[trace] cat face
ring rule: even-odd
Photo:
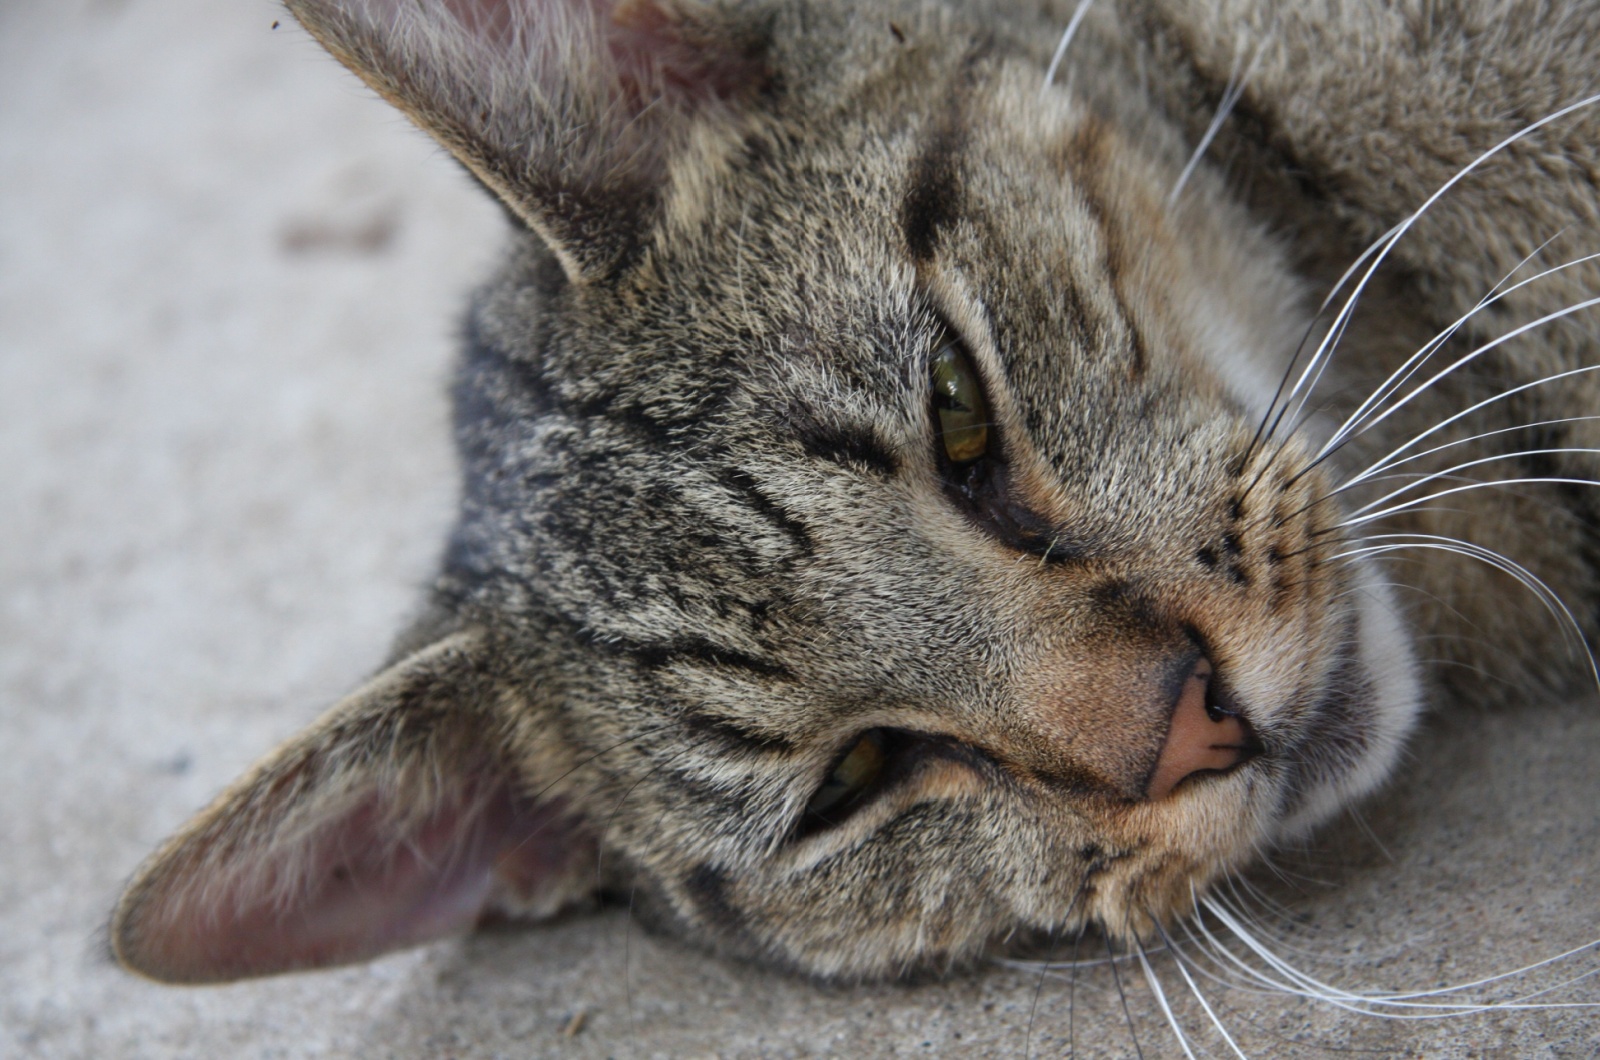
[[[1277,251],[1204,182],[1169,201],[1183,152],[1085,95],[1040,90],[1047,53],[972,14],[921,5],[867,16],[822,4],[731,12],[658,2],[599,10],[456,1],[423,18],[399,3],[293,4],[312,32],[449,146],[525,225],[503,268],[474,304],[456,393],[464,504],[429,614],[405,640],[415,650],[231,791],[162,851],[129,889],[114,931],[123,960],[163,978],[217,978],[348,960],[460,928],[489,906],[539,914],[600,889],[626,889],[646,915],[717,948],[832,977],[880,976],[970,959],[1001,939],[1095,924],[1131,936],[1184,913],[1212,878],[1369,788],[1388,770],[1415,708],[1415,678],[1387,599],[1371,573],[1345,559],[1326,474],[1297,439],[1261,441],[1260,424],[1306,319]]]

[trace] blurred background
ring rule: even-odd
[[[218,988],[164,989],[121,974],[103,954],[103,923],[120,885],[142,857],[236,774],[368,674],[417,599],[448,525],[455,491],[444,396],[458,314],[503,237],[501,214],[424,138],[345,73],[268,0],[0,0],[0,1057],[1022,1055],[1132,1056],[1118,980],[1145,1056],[1182,1055],[1138,966],[1051,975],[999,967],[920,987],[824,988],[716,961],[642,934],[619,910],[543,928],[492,932],[347,970]],[[1262,876],[1287,909],[1261,923],[1324,978],[1362,987],[1431,987],[1500,972],[1600,937],[1600,708],[1542,703],[1514,715],[1454,715],[1428,732],[1394,790]],[[1518,1013],[1421,1024],[1355,1018],[1335,1008],[1205,985],[1216,1009],[1255,1055],[1600,1055],[1600,1022],[1584,1011]],[[1230,1055],[1166,956],[1154,968],[1200,1053]],[[1569,960],[1525,990],[1600,968],[1592,955]],[[1550,998],[1600,1000],[1592,981]]]

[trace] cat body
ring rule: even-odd
[[[833,979],[880,978],[967,964],[1013,938],[1058,937],[1092,925],[1125,940],[1154,938],[1220,879],[1374,789],[1392,770],[1426,696],[1496,695],[1415,658],[1491,664],[1514,699],[1581,681],[1585,653],[1555,651],[1537,587],[1576,642],[1600,635],[1600,527],[1590,493],[1600,441],[1592,261],[1519,282],[1599,247],[1600,112],[1582,106],[1600,62],[1600,13],[1583,4],[1141,2],[1071,5],[769,3],[292,0],[290,8],[321,42],[455,154],[515,219],[512,248],[470,309],[455,392],[464,499],[435,587],[384,671],[224,794],[154,856],[129,885],[111,930],[121,960],[155,978],[202,982],[345,962],[466,929],[489,911],[536,918],[602,894],[624,894],[646,919],[719,951]]]

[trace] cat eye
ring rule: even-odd
[[[948,735],[892,728],[874,728],[861,733],[837,759],[808,803],[791,837],[800,840],[843,824],[851,816],[902,785],[912,784],[927,763],[935,760],[955,764],[985,776],[995,776],[998,767],[994,758],[981,748]]]
[[[942,451],[940,471],[946,495],[978,527],[1007,546],[1051,562],[1067,562],[1088,554],[1084,543],[1070,528],[1037,513],[1010,489],[1011,477],[1007,455],[984,393],[983,381],[961,341],[946,327],[929,362],[932,404]]]
[[[984,456],[988,453],[990,416],[978,375],[957,340],[946,333],[930,362],[934,408],[945,455],[954,465],[967,464]]]
[[[889,758],[886,737],[882,730],[874,729],[864,733],[836,763],[807,805],[799,832],[804,835],[839,822],[882,776]]]

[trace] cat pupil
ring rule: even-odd
[[[886,759],[883,736],[876,730],[868,730],[834,768],[807,805],[807,818],[816,818],[841,808],[864,791],[881,775]]]
[[[935,407],[945,454],[950,461],[957,464],[969,463],[987,454],[988,444],[988,412],[976,373],[957,342],[952,340],[943,343],[931,361]]]

